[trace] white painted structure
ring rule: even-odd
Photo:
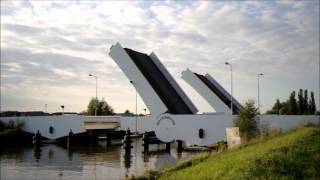
[[[298,127],[301,126],[305,125],[309,123],[316,124],[320,124],[320,116],[318,115],[261,115],[257,117],[257,121],[260,127],[266,127],[266,126],[272,129],[278,129],[284,132],[285,132]]]
[[[112,46],[109,54],[115,61],[122,70],[129,80],[133,82],[133,85],[146,104],[151,114],[156,115],[163,113],[167,111],[165,104],[164,104],[156,93],[143,75],[140,71],[136,66],[129,56],[119,43],[115,44],[117,45]]]
[[[198,112],[198,110],[195,106],[187,96],[181,88],[173,78],[170,73],[169,73],[165,67],[161,62],[157,56],[156,56],[154,52],[153,51],[150,55],[150,57],[159,69],[167,79],[169,82],[174,88],[177,92],[182,98],[185,103],[186,101],[186,103],[191,110],[194,114]]]
[[[203,82],[199,81],[199,80],[193,72],[189,69],[187,69],[181,73],[182,75],[181,77],[203,97],[216,112],[221,112],[228,113],[230,110],[228,106],[224,103],[223,103],[221,99],[206,86]]]
[[[86,132],[86,130],[90,130],[90,128],[86,128],[86,123],[101,123],[96,129],[101,129],[100,126],[106,129],[106,125],[110,125],[110,124],[114,125],[114,123],[118,123],[118,126],[120,126],[120,116],[93,116],[71,115],[59,115],[57,116],[31,116],[9,117],[0,117],[0,120],[5,123],[9,123],[9,121],[13,121],[16,124],[23,123],[22,130],[31,133],[35,133],[39,130],[42,136],[49,139],[55,139],[63,137],[68,135],[71,129],[74,134]],[[51,134],[50,132],[50,127],[54,128]]]
[[[217,89],[215,90],[217,91],[226,98],[227,98],[227,102],[228,101],[232,102],[233,106],[233,110],[235,113],[235,108],[239,110],[243,108],[242,107],[240,103],[233,97],[231,101],[231,96],[214,78],[207,73],[204,76],[199,74],[193,73],[189,68],[181,73],[181,77],[201,95],[210,105],[217,112],[222,112],[226,113],[230,112],[230,108],[226,105],[226,102],[223,102],[221,98],[220,99],[216,93],[218,93],[212,90],[201,80],[196,76],[201,76],[206,80]]]
[[[200,114],[194,115],[194,119],[189,117],[193,115],[178,115],[163,114],[158,117],[159,121],[154,122],[158,118],[150,115],[146,116],[141,116],[137,118],[137,126],[138,132],[143,133],[147,131],[154,131],[155,129],[157,135],[166,132],[161,136],[163,140],[168,140],[173,134],[178,138],[183,138],[190,144],[200,144],[204,145],[208,143],[216,142],[222,140],[226,140],[226,127],[233,127],[232,122],[230,117],[224,120],[226,115],[219,113],[221,114]],[[86,122],[100,122],[109,123],[119,122],[120,126],[119,130],[135,129],[135,117],[105,116],[97,116],[63,115],[61,116],[35,116],[13,117],[0,117],[0,121],[7,123],[10,121],[23,123],[22,129],[27,132],[32,133],[36,133],[38,129],[42,136],[51,139],[57,139],[68,135],[71,128],[74,133],[81,133],[86,132],[85,126]],[[318,124],[320,123],[320,116],[312,115],[259,115],[257,119],[259,126],[282,130],[284,132],[309,123]],[[198,129],[203,128],[205,132],[204,136],[205,140],[200,139],[198,136]],[[184,132],[189,132],[189,138],[184,138]],[[49,130],[50,127],[54,127],[52,135]],[[213,135],[214,138],[205,138]],[[238,116],[234,115],[232,119],[234,119]],[[196,118],[197,123],[193,123]],[[180,130],[181,127],[185,129]]]
[[[12,121],[16,123],[23,123],[22,130],[27,131],[25,132],[36,133],[38,129],[39,130],[41,134],[41,136],[45,137],[49,139],[56,139],[67,135],[69,134],[71,128],[73,133],[80,133],[84,132],[84,128],[83,123],[84,125],[85,118],[84,116],[72,115],[63,115],[59,116],[32,116],[10,117],[0,117],[1,122],[9,123],[9,121]],[[53,133],[50,133],[49,128],[53,126]]]
[[[233,122],[234,116],[228,115],[228,107],[213,93],[208,91],[208,87],[201,86],[190,74],[192,73],[190,70],[183,73],[183,76],[188,77],[184,79],[193,85],[193,87],[197,87],[198,92],[204,96],[208,101],[219,113],[215,114],[173,114],[166,113],[168,108],[155,91],[144,75],[135,62],[124,48],[118,43],[110,48],[109,54],[122,70],[128,78],[135,83],[132,83],[152,113],[144,120],[149,122],[144,124],[142,118],[140,123],[144,125],[137,125],[139,130],[154,130],[159,139],[164,142],[169,142],[173,140],[180,140],[184,141],[188,144],[207,145],[222,140],[226,140],[226,128],[233,127]],[[319,116],[310,116],[307,120],[287,121],[291,125],[286,125],[282,119],[270,119],[261,117],[261,123],[270,123],[279,126],[285,130],[290,127],[294,127],[304,122],[308,122],[319,123]],[[157,66],[167,79],[170,82],[174,82],[171,76],[168,77],[168,72],[164,71],[165,67],[161,64],[160,68]],[[127,125],[120,125],[123,127],[134,129],[132,125],[134,121],[124,120],[120,121]],[[159,64],[159,60],[153,53],[149,56],[155,64]],[[204,131],[204,137],[200,139],[199,134],[200,129]],[[172,87],[179,93],[183,90],[174,86]],[[210,78],[206,76],[211,83],[217,83]],[[132,56],[133,59],[138,57]],[[194,113],[196,109],[192,109]]]
[[[134,82],[134,86],[151,111],[150,120],[146,129],[154,130],[159,139],[164,142],[169,142],[173,140],[182,140],[189,144],[206,145],[225,139],[225,129],[228,127],[232,127],[232,117],[223,113],[217,114],[171,114],[165,113],[168,108],[157,94],[139,68],[134,62],[124,48],[118,43],[110,48],[110,55],[130,80]],[[168,72],[163,70],[164,66],[158,67],[161,72],[164,73],[168,81],[174,82]],[[199,138],[199,131],[200,129],[204,130],[205,134],[204,138]],[[173,86],[174,89],[178,92],[183,92],[180,88]],[[151,60],[157,59],[156,60],[155,64],[160,64],[158,58],[151,58]],[[154,53],[149,56],[154,57]],[[194,107],[192,112],[196,112]]]
[[[110,129],[119,130],[120,128],[120,116],[85,116],[84,127],[84,129],[85,131],[90,130],[103,130]]]

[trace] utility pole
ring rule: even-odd
[[[263,73],[259,73],[257,77],[258,81],[258,111],[260,111],[260,76],[261,76],[265,75]]]
[[[135,132],[138,133],[137,128],[137,117],[138,119],[137,115],[138,117],[137,110],[137,91],[135,87],[135,94],[136,92],[135,97]],[[131,81],[129,82],[135,86],[136,85],[134,81]]]
[[[231,109],[231,115],[233,115],[233,79],[232,68],[232,64],[228,62],[225,62],[226,65],[230,66],[231,74],[230,72],[231,78],[231,97],[230,95],[231,103],[230,107]]]
[[[66,106],[62,105],[61,104],[62,111],[62,115],[64,115],[64,107]]]
[[[95,116],[97,116],[98,102],[98,97],[97,99],[98,93],[98,77],[96,75],[90,74],[88,75],[94,77],[95,77],[96,81],[96,96],[95,111]]]

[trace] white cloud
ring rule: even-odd
[[[94,93],[95,84],[87,75],[92,72],[99,76],[99,85],[100,97],[106,97],[109,103],[115,107],[116,111],[123,111],[128,108],[134,110],[134,91],[127,79],[107,54],[110,45],[120,41],[124,46],[147,53],[154,51],[160,58],[177,80],[180,76],[180,72],[186,68],[202,73],[209,72],[229,90],[229,70],[223,63],[233,58],[235,81],[235,96],[242,101],[251,98],[256,98],[256,74],[263,71],[266,75],[262,85],[263,89],[262,100],[264,110],[269,109],[278,96],[285,100],[291,91],[304,87],[316,92],[316,97],[320,97],[318,92],[319,34],[319,2],[315,1],[297,2],[286,1],[264,2],[253,1],[239,2],[214,1],[178,2],[131,2],[123,1],[117,2],[101,1],[97,2],[69,1],[1,1],[1,82],[1,105],[3,109],[19,109],[23,103],[28,104],[32,108],[42,107],[41,103],[47,103],[51,102],[56,105],[65,103],[66,99],[74,104],[70,106],[72,111],[80,111],[84,109],[88,100]],[[36,98],[34,93],[40,85],[47,92]],[[206,104],[198,101],[200,109],[208,109]],[[128,97],[129,101],[123,101],[123,96]],[[192,92],[182,83],[187,92]],[[276,92],[272,89],[281,89]]]
[[[74,73],[66,70],[60,69],[53,69],[54,73],[56,73],[58,75],[63,76],[67,76],[74,77],[77,75]]]

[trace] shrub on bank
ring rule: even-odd
[[[255,107],[254,102],[255,101],[250,100],[246,102],[244,107],[241,112],[240,110],[238,117],[234,120],[234,125],[235,127],[239,127],[240,133],[241,138],[245,141],[249,141],[250,139],[255,138],[259,131],[258,126],[256,121],[256,117],[258,114],[258,109]]]
[[[24,126],[24,122],[23,122],[19,120],[13,121],[15,120],[11,120],[7,123],[4,123],[4,122],[0,120],[0,132],[3,131],[13,129],[18,130],[22,130],[23,126]]]

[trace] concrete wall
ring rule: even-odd
[[[83,116],[85,117],[85,121],[88,122],[93,122],[91,121],[98,122],[116,122],[120,123],[120,118],[122,117],[118,116]]]
[[[57,116],[32,116],[10,117],[0,117],[0,121],[7,123],[11,120],[15,122],[21,122],[25,125],[22,126],[22,130],[27,131],[25,132],[36,133],[38,129],[39,130],[42,136],[50,139],[54,139],[62,137],[68,135],[68,134],[71,128],[74,134],[75,133],[79,133],[84,132],[84,124],[85,116],[73,115],[61,115]],[[53,126],[53,133],[51,134],[50,135],[49,128]]]
[[[298,127],[309,123],[318,124],[320,124],[320,116],[314,115],[259,115],[257,119],[258,122],[260,127],[267,126],[271,128],[280,129],[284,132]]]
[[[0,121],[7,123],[11,120],[15,122],[19,121],[20,122],[24,123],[22,130],[32,133],[36,133],[38,129],[42,136],[50,139],[54,139],[69,135],[68,134],[71,128],[74,133],[80,133],[85,132],[84,125],[85,121],[112,122],[120,122],[120,130],[125,130],[129,129],[134,132],[136,129],[136,117],[103,116],[96,117],[92,116],[68,115],[63,115],[61,116],[36,116],[14,117],[0,117]],[[257,118],[260,127],[267,126],[271,128],[275,128],[280,129],[284,132],[308,123],[320,124],[320,116],[310,115],[261,115]],[[143,116],[137,117],[137,130],[142,133],[148,131],[153,131],[155,127],[155,123],[153,123],[153,115]],[[51,125],[55,129],[51,135],[49,129]],[[234,119],[238,116],[233,116]]]
[[[122,130],[127,130],[128,128],[133,132],[135,132],[136,130],[136,118],[137,120],[137,130],[138,132],[143,133],[147,131],[152,131],[154,130],[151,116],[141,116],[137,117],[121,117],[120,121],[121,121],[120,125]]]
[[[176,132],[172,132],[174,136],[178,136],[187,132],[189,138],[198,138],[198,129],[201,128],[205,129],[208,136],[215,136],[208,139],[210,140],[217,139],[223,140],[226,136],[226,128],[234,126],[231,120],[226,119],[224,115],[218,114],[214,114],[202,115],[194,115],[194,118],[190,118],[190,115],[186,115],[186,117],[183,115],[175,115],[174,118],[176,120],[181,116],[183,120],[180,121],[184,123],[179,126],[181,127],[185,125],[187,127],[182,127],[183,131]],[[278,129],[284,132],[298,127],[309,123],[318,124],[320,123],[320,116],[310,115],[261,115],[257,117],[258,125],[260,127],[268,127],[274,129]],[[156,120],[153,116],[144,116],[140,117],[137,117],[137,130],[141,133],[148,131],[154,131],[156,127],[154,122],[152,122]],[[121,117],[121,129],[125,130],[129,128],[133,133],[136,129],[136,117]],[[203,117],[205,119],[210,119],[210,121],[200,121],[199,117]],[[202,128],[204,122],[209,123]],[[162,135],[169,135],[167,131],[165,134],[162,133]],[[238,118],[234,114],[233,119]],[[163,128],[162,126],[156,128],[160,129]],[[205,117],[207,116],[213,116],[211,117]],[[177,125],[178,125],[178,121],[176,121]]]

